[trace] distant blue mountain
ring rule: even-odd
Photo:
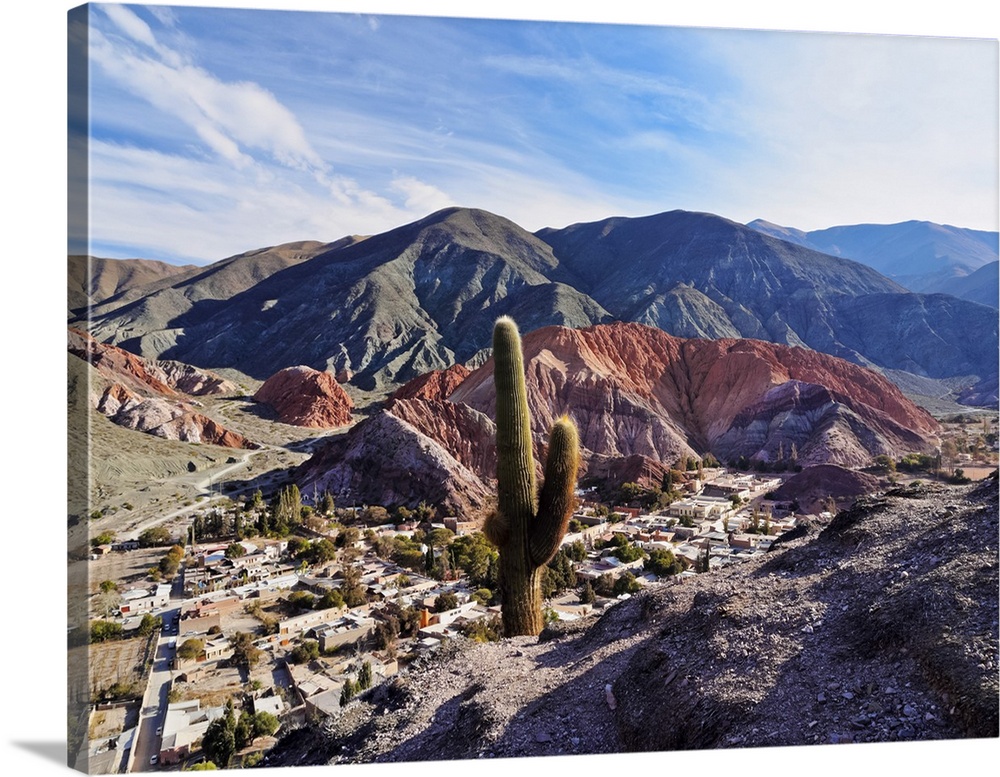
[[[996,270],[980,275],[975,272],[999,260],[998,244],[1000,239],[999,233],[961,228],[922,221],[911,221],[888,225],[868,224],[840,226],[807,232],[758,219],[747,225],[757,231],[831,255],[854,260],[865,264],[913,291],[923,293],[947,293],[997,308],[1000,294],[996,280]]]
[[[954,277],[940,285],[939,292],[949,294],[964,299],[998,308],[998,289],[1000,289],[1000,261],[995,261],[985,265],[969,275],[958,277]]]

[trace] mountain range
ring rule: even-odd
[[[209,369],[231,367],[262,381],[284,367],[302,365],[352,376],[352,384],[364,391],[396,386],[421,374],[460,363],[476,366],[487,356],[493,320],[510,314],[526,332],[551,324],[577,328],[621,320],[647,324],[681,337],[758,339],[817,350],[878,369],[945,381],[972,403],[996,402],[998,340],[996,310],[951,296],[916,294],[862,263],[836,257],[711,214],[675,211],[642,218],[617,218],[530,233],[509,220],[482,210],[450,208],[376,236],[346,237],[334,243],[300,242],[252,251],[200,268],[185,268],[145,283],[118,287],[89,310],[89,321],[80,309],[70,317],[99,340],[155,360],[174,359]]]
[[[778,225],[762,220],[755,220],[747,225],[763,233],[835,256],[852,259],[868,265],[912,291],[924,293],[945,293],[998,308],[1000,291],[997,280],[998,252],[998,233],[960,228],[923,221],[911,221],[895,224],[869,224],[840,226],[808,232]]]

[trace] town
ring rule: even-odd
[[[288,485],[266,504],[260,491],[241,499],[222,498],[194,508],[183,520],[148,528],[129,539],[102,533],[91,541],[91,693],[93,708],[85,745],[92,770],[104,772],[247,767],[259,764],[280,733],[308,720],[337,715],[355,697],[398,673],[449,639],[496,640],[501,633],[496,550],[478,530],[479,522],[438,516],[434,508],[337,507],[328,493],[306,506],[296,486]],[[697,462],[685,471],[670,470],[660,490],[627,483],[601,502],[593,485],[577,489],[577,505],[559,551],[543,572],[546,621],[587,619],[650,585],[673,584],[761,554],[802,519],[797,504],[773,499],[782,478],[769,474],[735,472]]]

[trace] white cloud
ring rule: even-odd
[[[401,195],[404,199],[403,207],[408,211],[430,213],[455,204],[449,196],[437,188],[414,177],[405,175],[394,178],[390,185],[391,190]]]
[[[110,18],[134,40],[141,42],[151,51],[147,54],[119,40],[113,40],[96,30],[91,33],[91,56],[107,75],[159,110],[182,120],[215,152],[239,167],[245,167],[253,161],[249,151],[264,151],[280,163],[293,168],[321,173],[327,167],[309,143],[298,120],[272,93],[252,82],[225,83],[199,67],[184,62],[176,52],[158,44],[147,24],[121,6],[110,6],[107,10]]]

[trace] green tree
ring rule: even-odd
[[[642,588],[631,572],[625,570],[615,581],[613,587],[613,594],[616,596],[627,593],[636,593]]]
[[[274,532],[280,536],[286,536],[297,526],[301,523],[302,509],[301,495],[298,486],[293,483],[280,490],[271,503],[271,513]]]
[[[253,635],[243,632],[237,632],[230,638],[230,642],[233,649],[233,655],[231,661],[233,665],[249,669],[253,668],[259,661],[261,653],[260,649],[253,644]]]
[[[488,588],[479,588],[472,594],[472,598],[479,604],[482,606],[488,606],[493,597],[493,592]]]
[[[389,513],[387,509],[381,506],[376,505],[372,505],[363,510],[360,517],[362,523],[369,526],[376,525],[382,525],[388,523],[390,519]]]
[[[297,536],[293,536],[288,539],[287,548],[287,553],[292,557],[297,559],[309,556],[312,547],[312,543],[305,539]]]
[[[138,538],[139,543],[141,547],[153,547],[164,546],[172,543],[173,539],[168,529],[163,526],[155,526],[141,532]]]
[[[502,637],[502,623],[500,618],[495,615],[478,618],[465,624],[461,629],[461,633],[466,637],[474,641],[482,643],[499,641]]]
[[[235,750],[240,750],[253,742],[253,729],[252,716],[247,713],[242,713],[239,718],[234,729],[234,738]]]
[[[353,564],[345,564],[342,569],[343,581],[341,591],[345,604],[351,608],[363,605],[367,602],[366,590],[361,581],[361,573],[359,568]]]
[[[399,634],[400,626],[399,619],[392,615],[385,615],[383,620],[379,621],[376,625],[373,637],[376,649],[379,650],[387,650],[393,647]]]
[[[434,608],[434,611],[438,613],[447,611],[458,607],[459,603],[457,595],[451,592],[443,592],[436,597]]]
[[[338,548],[344,548],[352,546],[361,539],[361,532],[355,527],[346,527],[339,532],[336,538],[335,545]]]
[[[425,502],[421,501],[414,513],[414,518],[420,523],[432,523],[436,515],[436,509]]]
[[[289,656],[289,660],[296,664],[304,664],[319,657],[319,643],[313,640],[305,640],[290,651]]]
[[[639,560],[645,556],[644,551],[639,547],[629,542],[623,545],[617,547],[611,552],[615,557],[624,563],[628,563]]]
[[[614,596],[614,590],[615,578],[609,573],[602,573],[594,582],[593,587],[596,594],[605,597],[610,597]]]
[[[338,609],[345,606],[345,601],[340,591],[333,589],[329,589],[320,597],[316,601],[313,608],[317,610],[334,609]]]
[[[618,497],[620,505],[628,505],[640,499],[645,493],[646,489],[634,482],[626,482],[620,487]]]
[[[224,768],[228,766],[230,760],[236,749],[236,741],[235,737],[236,721],[230,713],[212,721],[207,728],[203,738],[202,746],[204,751],[210,760]]]
[[[580,602],[584,604],[592,604],[596,599],[595,591],[590,581],[588,579],[582,587],[580,597]]]
[[[176,654],[178,658],[189,660],[197,659],[204,652],[204,644],[202,640],[197,638],[187,638],[177,649]]]
[[[194,765],[190,767],[190,770],[195,771],[218,770],[216,769],[218,768],[214,762],[210,761],[204,761]]]
[[[232,559],[239,558],[246,555],[246,549],[240,542],[232,542],[226,549],[225,554],[226,558]]]
[[[683,568],[681,562],[678,561],[672,551],[665,549],[655,549],[650,552],[644,563],[644,569],[660,577],[664,577],[677,574],[681,572]]]
[[[455,536],[454,532],[446,528],[439,527],[433,529],[427,533],[427,543],[433,547],[440,548],[446,547],[451,543]]]
[[[340,706],[346,706],[356,694],[358,689],[354,682],[349,677],[345,682],[342,688],[342,692],[340,698]]]
[[[264,711],[258,711],[253,716],[253,729],[254,737],[265,736],[272,736],[278,729],[280,724],[277,718],[271,713]]]
[[[143,615],[138,628],[138,633],[142,636],[147,637],[159,630],[162,626],[162,618],[156,617],[149,613]]]
[[[311,594],[305,591],[295,591],[288,595],[287,601],[293,606],[299,609],[314,609],[315,603],[315,597]]]
[[[323,564],[331,561],[336,558],[336,554],[337,550],[335,544],[325,537],[311,543],[308,553],[308,557],[311,563],[316,564]]]
[[[451,542],[450,549],[456,564],[469,578],[471,585],[494,588],[496,581],[496,566],[499,556],[497,550],[482,532],[475,532],[457,537]]]
[[[90,643],[101,642],[112,640],[120,639],[122,635],[122,628],[121,624],[109,621],[100,620],[91,622],[90,631]]]
[[[371,663],[366,660],[362,665],[358,675],[358,690],[365,690],[372,687],[373,681],[373,675]]]

